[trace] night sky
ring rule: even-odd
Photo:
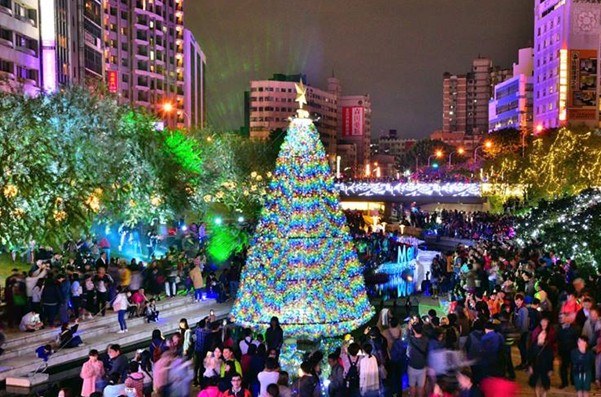
[[[443,72],[466,73],[471,65],[471,60],[479,55],[490,57],[495,64],[508,68],[517,60],[517,49],[533,45],[533,0],[527,0],[281,0],[186,0],[186,25],[194,34],[207,57],[207,96],[209,124],[219,130],[239,128],[243,123],[243,92],[249,89],[249,81],[270,78],[273,73],[306,73],[310,85],[327,90],[327,79],[333,72],[341,81],[344,95],[370,94],[372,99],[372,136],[378,135],[381,130],[397,129],[400,135],[408,137],[427,137],[433,130],[441,128],[442,90],[442,76]]]

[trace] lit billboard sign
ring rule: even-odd
[[[116,71],[107,71],[107,83],[109,92],[113,93],[117,93],[118,91],[118,72]]]

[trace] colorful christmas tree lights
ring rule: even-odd
[[[322,337],[339,335],[352,331],[369,320],[374,312],[368,301],[361,270],[343,214],[338,205],[338,196],[323,147],[312,121],[301,110],[300,117],[292,120],[278,158],[268,198],[252,241],[246,265],[243,270],[239,292],[232,311],[237,323],[255,328],[268,326],[272,316],[277,316],[286,334],[290,336]]]

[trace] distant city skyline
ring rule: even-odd
[[[434,0],[410,0],[402,1],[376,0],[365,2],[336,0],[324,1],[310,0],[291,7],[291,3],[274,0],[240,0],[232,4],[216,0],[198,0],[186,3],[186,25],[196,36],[207,57],[207,99],[209,124],[218,129],[237,129],[243,125],[244,91],[249,89],[251,80],[268,79],[274,73],[305,73],[311,85],[327,90],[327,78],[333,73],[342,81],[343,95],[370,94],[372,101],[372,133],[374,137],[390,129],[397,129],[400,136],[423,138],[442,126],[442,74],[446,72],[462,74],[468,70],[473,59],[480,55],[491,58],[496,65],[508,68],[518,60],[518,49],[533,45],[533,2],[528,0],[464,0],[453,2]]]

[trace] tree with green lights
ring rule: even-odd
[[[189,181],[194,180],[201,171],[200,150],[196,144],[179,132],[156,131],[153,117],[117,104],[115,99],[100,92],[92,93],[87,89],[75,87],[48,94],[31,97],[16,93],[0,93],[0,245],[11,247],[25,246],[32,239],[42,244],[59,245],[67,238],[79,238],[80,234],[88,233],[93,221],[135,224],[157,218],[170,218],[188,205],[187,190]]]
[[[276,169],[270,185],[267,199],[249,249],[247,263],[243,270],[240,288],[232,313],[238,323],[244,326],[265,327],[269,325],[272,316],[277,316],[286,334],[316,337],[340,335],[355,329],[369,320],[373,313],[366,294],[362,272],[343,213],[339,207],[338,196],[322,144],[313,122],[301,108],[299,115],[290,124],[276,164]],[[304,91],[301,84],[299,88],[299,102],[303,103]]]
[[[521,245],[527,247],[533,240],[539,242],[548,250],[552,250],[560,257],[566,259],[570,258],[575,259],[578,266],[580,276],[585,277],[586,273],[595,272],[601,262],[601,241],[598,236],[601,229],[601,191],[597,189],[587,189],[574,196],[568,196],[555,200],[549,201],[543,200],[538,203],[537,207],[532,209],[524,216],[516,219],[516,241]]]

